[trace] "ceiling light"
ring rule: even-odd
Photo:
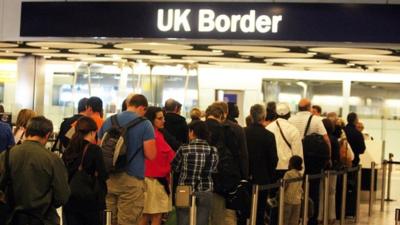
[[[122,57],[118,55],[112,55],[113,60],[114,59],[118,59],[116,60],[122,59]]]
[[[317,55],[317,53],[315,52],[307,52],[307,54],[315,56],[313,55]]]
[[[213,48],[212,52],[217,53],[222,53],[222,50],[214,49]]]
[[[351,66],[349,67],[354,66],[356,65],[353,63],[347,63],[347,66]]]
[[[132,48],[123,48],[124,51],[132,51]]]

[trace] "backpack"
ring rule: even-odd
[[[321,169],[325,167],[326,163],[330,158],[328,146],[325,141],[322,135],[316,133],[312,133],[308,135],[306,135],[310,125],[313,115],[311,115],[308,120],[304,134],[302,142],[303,146],[304,162],[306,173],[308,172],[315,173],[319,173]]]
[[[120,126],[117,119],[117,115],[113,115],[111,118],[111,127],[105,133],[101,141],[101,145],[106,171],[111,173],[116,172],[120,172],[124,171],[126,167],[137,155],[141,151],[138,148],[130,159],[127,158],[127,146],[126,148],[128,130],[134,127],[147,119],[140,117],[133,120],[124,126]]]
[[[238,150],[239,146],[236,138],[230,127],[227,125],[222,125],[221,129],[222,133],[222,137],[220,137],[218,142],[215,147],[217,147],[219,159],[217,169],[217,173],[213,175],[214,187],[215,192],[221,195],[226,197],[230,193],[236,189],[239,184],[241,179],[240,174],[240,162]]]

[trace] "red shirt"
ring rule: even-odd
[[[173,159],[175,155],[175,153],[165,140],[163,134],[157,129],[155,129],[155,140],[156,144],[157,152],[156,158],[153,160],[145,160],[145,176],[147,177],[160,178],[165,177],[169,177],[170,172],[171,168],[170,164]]]

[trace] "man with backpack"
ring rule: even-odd
[[[305,173],[308,174],[317,174],[327,167],[331,164],[330,160],[331,150],[330,141],[327,133],[322,121],[322,118],[318,116],[313,116],[311,112],[311,104],[310,100],[304,98],[299,101],[298,106],[299,113],[289,118],[289,122],[295,126],[299,131],[302,138],[303,146]],[[318,223],[317,219],[319,207],[319,196],[320,180],[317,179],[310,181],[310,185],[309,194],[314,203],[314,215],[309,220],[309,225],[315,225]]]
[[[117,225],[135,225],[139,223],[144,204],[144,163],[145,159],[153,160],[156,156],[156,147],[155,142],[154,129],[150,121],[143,118],[148,106],[146,97],[137,93],[131,97],[128,102],[127,111],[117,114],[116,117],[111,117],[106,120],[99,131],[99,137],[103,138],[101,145],[103,149],[104,158],[107,155],[105,151],[106,145],[108,151],[114,140],[115,151],[118,148],[115,139],[103,137],[112,133],[116,126],[125,128],[130,127],[120,134],[126,138],[124,144],[126,147],[125,152],[126,157],[121,157],[122,161],[114,158],[111,161],[112,168],[107,182],[108,192],[106,199],[107,206],[112,212],[112,224]],[[109,160],[105,158],[106,168]]]
[[[228,103],[222,101],[213,103],[214,106],[218,106],[222,108],[224,116],[223,115],[222,125],[226,131],[225,134],[225,140],[229,145],[232,150],[235,154],[234,161],[239,163],[240,180],[242,181],[242,184],[247,184],[249,169],[248,153],[245,133],[243,128],[238,124],[228,119],[228,115],[230,112]],[[246,224],[246,220],[249,215],[246,215],[248,210],[243,207],[247,207],[244,201],[239,208],[237,206],[229,205],[232,204],[228,201],[225,207],[229,210],[236,210],[236,217],[232,216],[233,222],[226,222],[229,224]],[[235,110],[238,110],[237,105]]]
[[[71,127],[72,124],[85,115],[87,100],[88,102],[88,98],[82,98],[78,103],[78,114],[73,115],[72,117],[66,118],[64,120],[61,124],[60,126],[60,130],[58,135],[58,139],[55,144],[55,145],[60,144],[60,150],[67,148],[70,139],[65,136]]]
[[[42,116],[37,116],[29,120],[25,134],[26,138],[24,142],[1,154],[0,159],[0,167],[1,181],[0,190],[5,193],[5,200],[8,207],[8,218],[0,216],[0,224],[6,224],[5,220],[9,219],[8,224],[17,225],[55,225],[60,224],[60,219],[56,211],[57,208],[63,205],[67,202],[70,195],[70,189],[68,183],[68,177],[66,169],[61,159],[50,151],[44,147],[53,131],[53,126],[51,121]],[[2,210],[5,210],[3,206]]]
[[[214,184],[213,207],[211,215],[211,225],[236,225],[236,211],[226,208],[226,201],[225,197],[233,190],[237,187],[240,182],[240,163],[239,154],[234,134],[228,126],[224,126],[224,109],[218,104],[214,103],[207,108],[206,113],[206,121],[205,121],[211,135],[209,142],[210,145],[217,147],[219,159],[217,170],[218,171],[213,177]]]

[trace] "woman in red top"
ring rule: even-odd
[[[152,225],[161,225],[162,213],[166,213],[172,210],[172,202],[170,196],[169,184],[171,167],[170,164],[176,154],[167,143],[164,138],[164,134],[160,131],[164,126],[164,116],[161,108],[157,107],[148,107],[145,117],[152,122],[155,132],[155,137],[157,152],[157,157],[153,160],[145,160],[145,181],[146,189],[144,194],[145,198],[143,215],[139,225],[148,225],[148,221],[150,220]]]

